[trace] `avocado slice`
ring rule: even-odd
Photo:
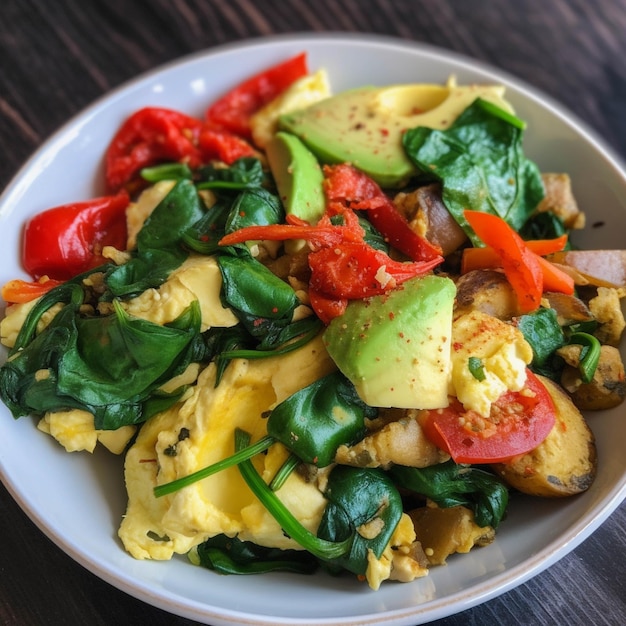
[[[313,153],[307,148],[297,136],[284,132],[277,132],[266,146],[266,153],[272,174],[276,183],[280,198],[287,213],[292,214],[312,224],[316,224],[325,211],[325,198],[323,190],[323,184],[324,178],[321,167]]]
[[[452,317],[456,286],[450,278],[432,275],[410,279],[398,288],[384,295],[350,302],[344,314],[332,320],[322,336],[328,353],[345,376],[352,382],[363,401],[372,406],[422,409],[447,407],[451,367],[451,343]]]
[[[298,136],[323,163],[350,163],[370,176],[382,187],[402,187],[416,173],[416,169],[406,155],[402,145],[402,135],[406,130],[420,126],[439,129],[446,128],[478,97],[491,101],[508,111],[513,109],[504,99],[504,87],[497,85],[480,85],[458,86],[452,82],[447,85],[425,84],[396,85],[385,87],[365,86],[343,92],[300,110],[281,115],[278,121],[279,128]]]

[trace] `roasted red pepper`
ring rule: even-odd
[[[114,193],[126,186],[131,188],[136,181],[136,177],[141,169],[166,161],[185,162],[192,168],[198,167],[204,160],[198,145],[200,133],[204,126],[202,121],[173,110],[154,107],[147,107],[139,110],[126,119],[115,135],[108,147],[105,157],[105,174],[108,191]]]
[[[218,130],[224,130],[246,139],[251,139],[250,118],[254,113],[281,93],[298,79],[308,74],[306,54],[302,53],[261,72],[244,81],[210,106],[206,113],[206,119],[210,126]]]
[[[212,129],[207,125],[201,131],[199,137],[199,147],[204,161],[219,160],[230,165],[239,158],[255,156],[255,151],[248,141],[231,133]]]
[[[32,276],[37,279],[45,275],[53,279],[64,281],[105,262],[101,254],[103,247],[109,245],[125,251],[127,238],[126,209],[129,203],[129,196],[125,191],[116,195],[100,197],[92,200],[64,205],[49,209],[38,214],[28,221],[25,227],[22,259],[25,270]]]
[[[438,257],[441,262],[441,250],[429,241],[412,230],[408,222],[374,180],[348,163],[324,167],[324,188],[329,203],[340,203],[352,209],[367,211],[369,220],[373,225],[385,238],[389,244],[415,261],[430,261]]]
[[[387,254],[373,248],[364,242],[345,242],[338,246],[323,248],[309,254],[309,265],[312,271],[310,285],[318,292],[337,298],[360,299],[382,294],[392,289],[411,278],[425,274],[439,264],[439,259],[405,263],[392,260]]]

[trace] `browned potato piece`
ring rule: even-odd
[[[417,539],[420,543],[428,560],[431,565],[437,565],[444,564],[449,555],[456,553],[467,553],[475,546],[484,546],[492,542],[495,536],[495,530],[490,527],[480,527],[475,523],[472,511],[465,507],[461,506],[446,508],[441,508],[434,506],[427,506],[410,511],[409,515],[413,521]]]
[[[509,320],[516,316],[521,314],[518,299],[513,289],[503,273],[495,270],[485,269],[471,271],[459,278],[456,284],[457,288],[455,311],[455,317],[476,310],[505,321]]]
[[[539,377],[554,400],[556,411],[556,423],[549,435],[538,447],[526,454],[517,457],[508,463],[494,464],[493,468],[508,484],[522,492],[532,495],[547,497],[563,497],[583,492],[592,484],[596,473],[597,460],[594,436],[582,415],[565,392],[557,385],[547,378]]]
[[[572,344],[559,349],[557,353],[565,359],[566,365],[561,378],[561,384],[569,392],[574,403],[580,410],[606,410],[620,405],[626,397],[626,378],[624,366],[619,350],[612,346],[605,345],[601,346],[600,357],[598,365],[591,382],[583,383],[578,368],[581,346]]]
[[[335,458],[337,463],[361,467],[387,467],[393,464],[422,468],[442,462],[450,457],[427,439],[417,419],[417,410],[402,410],[399,418],[385,424],[380,428],[368,434],[360,441],[352,446],[343,445],[338,448]]]
[[[571,181],[569,175],[562,173],[544,173],[542,176],[545,190],[545,194],[544,198],[537,208],[537,212],[544,212],[548,211],[556,215],[561,218],[567,228],[572,228],[579,229],[584,227],[585,223],[585,216],[579,209],[571,187]]]

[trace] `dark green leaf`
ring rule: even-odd
[[[504,517],[508,503],[508,491],[505,485],[494,475],[486,471],[465,465],[457,465],[451,460],[444,463],[418,469],[404,466],[394,466],[389,473],[394,482],[400,487],[412,491],[432,500],[441,507],[464,506],[473,510],[476,523],[480,526],[490,526],[495,529]]]
[[[198,189],[207,189],[238,190],[255,188],[263,185],[265,178],[261,162],[255,158],[241,158],[227,168],[208,165],[200,168],[196,173]]]
[[[350,552],[332,561],[331,566],[338,566],[359,575],[365,574],[368,566],[368,554],[370,550],[379,559],[392,536],[402,515],[403,510],[401,497],[396,487],[386,473],[379,469],[353,467],[338,465],[330,473],[325,495],[328,500],[318,531],[318,536],[328,541],[340,541],[354,536]],[[365,538],[362,527],[367,524],[371,524],[373,538]]]
[[[236,538],[230,538],[224,535],[218,535],[197,546],[190,554],[190,560],[201,566],[214,570],[221,574],[232,574],[245,575],[265,573],[275,571],[286,571],[295,573],[310,574],[318,568],[318,561],[308,552],[301,550],[284,550],[259,546],[250,542],[245,542]]]
[[[267,423],[267,433],[280,441],[303,461],[324,467],[333,462],[337,448],[343,444],[351,444],[361,439],[365,433],[365,417],[375,417],[376,410],[364,404],[357,394],[352,384],[338,371],[327,375],[298,391],[284,400],[273,409]]]
[[[183,237],[190,227],[203,217],[204,209],[196,189],[191,181],[183,179],[177,182],[172,189],[150,214],[137,236],[137,247],[133,257],[125,264],[109,272],[106,278],[106,282],[113,295],[124,296],[140,293],[149,288],[156,287],[163,283],[171,272],[183,263],[188,254],[183,248]]]
[[[522,148],[523,122],[492,104],[479,98],[467,108],[446,131],[420,127],[407,131],[403,138],[403,145],[408,156],[421,171],[431,173],[443,186],[442,198],[449,211],[477,246],[480,242],[463,216],[463,210],[468,209],[495,214],[503,218],[517,231],[523,226],[543,197],[544,189],[540,174],[536,166],[524,156]]]
[[[275,344],[282,329],[291,322],[295,308],[299,305],[299,301],[292,287],[274,274],[265,266],[249,256],[240,257],[222,254],[218,259],[223,281],[223,298],[227,305],[233,309],[235,314],[245,326],[249,333],[255,337],[268,338],[263,344],[264,348]]]
[[[565,337],[562,329],[558,322],[555,309],[540,308],[535,312],[521,316],[518,320],[518,327],[533,350],[533,360],[530,368],[553,379],[557,379],[562,366],[559,360],[553,358],[556,350],[565,344]]]
[[[231,233],[248,226],[259,225],[270,225],[282,223],[285,217],[284,210],[282,204],[277,196],[262,188],[247,190],[240,193],[233,204],[226,226],[226,232]]]

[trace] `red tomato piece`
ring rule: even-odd
[[[324,324],[328,325],[332,319],[343,314],[348,306],[348,299],[344,298],[334,298],[321,293],[310,287],[308,293],[311,306],[317,316]]]
[[[64,281],[103,263],[101,252],[103,247],[109,245],[121,250],[125,250],[127,241],[126,208],[129,203],[129,195],[125,192],[112,196],[104,196],[87,201],[69,204],[49,209],[38,214],[28,221],[25,227],[22,256],[23,266],[30,275],[37,279],[45,275],[53,279]]]
[[[375,249],[363,242],[345,242],[335,247],[326,247],[310,254],[308,258],[311,274],[310,285],[313,289],[330,297],[336,298],[359,299],[381,294],[392,289],[411,278],[425,274],[439,264],[439,260],[403,263],[393,260],[383,252]]]
[[[455,462],[475,464],[503,462],[534,449],[545,439],[555,424],[555,407],[550,395],[542,383],[531,371],[527,369],[527,381],[523,392],[506,392],[493,404],[490,418],[485,418],[473,411],[467,411],[455,397],[447,408],[439,409],[423,411],[420,422],[427,438],[440,448],[449,453]]]
[[[254,113],[281,93],[298,79],[308,74],[306,54],[302,53],[269,68],[246,80],[230,91],[210,106],[206,113],[206,121],[216,129],[222,129],[246,139],[251,139],[250,118]]]
[[[113,193],[132,183],[141,169],[166,161],[185,162],[192,168],[197,167],[202,163],[202,156],[198,146],[198,142],[203,122],[180,112],[164,108],[146,107],[137,111],[126,119],[113,138],[107,149],[105,156],[105,177],[108,190]]]

